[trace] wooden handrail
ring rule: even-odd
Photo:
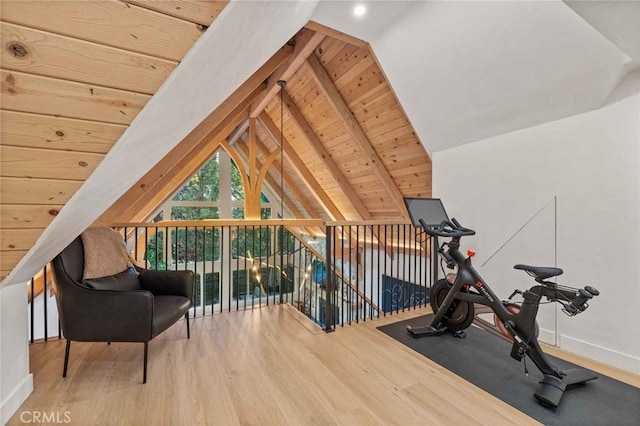
[[[277,226],[281,225],[299,227],[320,227],[324,226],[324,221],[320,219],[277,219],[255,220],[233,219],[207,219],[203,220],[174,220],[155,222],[119,223],[110,225],[117,228],[130,227],[213,227],[236,226],[240,227],[253,226]]]

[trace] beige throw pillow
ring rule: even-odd
[[[84,263],[83,280],[108,276],[117,274],[132,266],[122,236],[116,231],[111,228],[90,228],[81,234],[81,237],[84,249]]]

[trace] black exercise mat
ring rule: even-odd
[[[379,327],[378,329],[421,354],[533,418],[547,425],[640,425],[640,389],[600,374],[598,378],[581,385],[571,386],[565,393],[557,409],[548,409],[539,404],[533,395],[537,388],[542,375],[533,363],[527,359],[529,377],[525,376],[523,364],[510,357],[511,343],[475,326],[466,330],[467,338],[459,339],[448,333],[438,336],[414,338],[407,334],[406,326],[420,327],[431,323],[431,315]],[[578,366],[549,355],[553,363],[562,369]],[[460,409],[464,409],[464,401],[460,401]]]

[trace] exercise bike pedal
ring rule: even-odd
[[[455,330],[449,330],[453,337],[460,338],[465,338],[466,336],[466,332],[462,330],[457,331]]]
[[[411,326],[407,326],[406,329],[407,333],[413,337],[416,338],[440,335],[444,333],[444,332],[448,330],[446,327],[435,327],[431,326],[421,327],[417,327],[415,328]]]

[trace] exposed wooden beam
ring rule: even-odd
[[[243,121],[235,128],[227,138],[227,142],[232,146],[248,129],[249,127],[249,116],[247,115]]]
[[[294,121],[302,131],[309,143],[316,152],[319,157],[323,160],[327,168],[351,203],[364,220],[373,220],[372,216],[354,189],[347,180],[322,143],[295,103],[284,90],[283,95],[284,104]],[[376,233],[376,237],[380,241],[382,241]],[[313,59],[316,56],[312,55]]]
[[[329,27],[325,26],[314,21],[310,21],[304,26],[307,28],[312,30],[326,35],[349,44],[359,47],[369,47],[368,43],[360,39],[342,32]]]
[[[219,148],[226,135],[233,129],[242,118],[247,116],[248,112],[248,108],[246,104],[238,107],[235,114],[225,121],[226,124],[215,137],[198,147],[198,151],[191,156],[184,157],[181,162],[176,164],[174,168],[156,185],[157,190],[155,191],[153,196],[144,206],[137,209],[132,209],[136,214],[137,220],[144,220],[168,200],[174,192],[188,181],[215,153]],[[240,108],[244,105],[244,109]]]
[[[396,206],[399,213],[404,219],[408,219],[408,215],[404,208],[403,196],[397,187],[382,161],[377,154],[368,138],[353,116],[349,108],[334,85],[328,74],[324,69],[315,55],[311,55],[307,60],[306,64],[314,79],[337,114],[343,123],[365,158],[372,170],[378,178]]]
[[[245,196],[244,201],[245,211],[245,218],[250,219],[259,219],[261,216],[261,200],[262,184],[270,166],[280,152],[280,148],[269,154],[266,158],[265,162],[259,166],[257,155],[257,139],[256,118],[249,118],[249,135],[247,161],[248,163],[248,178],[249,186],[245,188]],[[281,212],[283,216],[284,218],[284,212]]]
[[[100,222],[129,220],[122,214],[130,210],[130,206],[142,198],[149,200],[154,196],[149,194],[152,187],[170,170],[185,157],[193,157],[194,149],[202,148],[202,144],[206,145],[222,130],[218,127],[244,102],[252,102],[255,96],[263,90],[262,85],[265,79],[292,54],[291,46],[285,46],[277,52],[229,97],[210,114],[158,163],[121,197],[99,220]],[[229,133],[223,136],[227,137]]]
[[[251,185],[248,174],[247,169],[244,165],[242,159],[238,154],[239,153],[225,141],[222,141],[220,145],[224,149],[234,162],[237,168],[242,181],[245,194],[251,190]]]
[[[283,137],[283,142],[286,158],[294,165],[294,170],[298,173],[305,183],[310,191],[329,216],[334,220],[342,220],[346,219],[335,205],[331,199],[322,188],[313,175],[285,137]],[[278,136],[281,132],[267,113],[265,112],[260,114],[259,119],[273,139],[279,144]]]
[[[249,151],[248,162],[249,166],[248,175],[250,184],[250,188],[245,188],[245,216],[247,212],[247,204],[246,199],[251,197],[249,196],[255,192],[257,181],[256,173],[257,173],[256,165],[257,161],[256,154],[257,156],[256,139],[256,122],[255,118],[250,117],[249,122]],[[259,213],[259,205],[260,201],[259,197],[257,201],[258,207],[258,217],[250,217],[251,219],[260,218]]]
[[[286,194],[282,190],[280,186],[274,178],[267,173],[266,172],[264,177],[274,194],[278,195],[282,194],[284,203],[295,218],[300,219],[304,218],[305,215],[296,207],[294,201]],[[238,148],[245,156],[249,156],[249,150],[247,147],[246,142],[241,138],[242,143],[237,144]],[[258,140],[258,145],[262,145],[265,149],[263,152],[265,153],[265,158],[279,152],[279,150],[269,154],[268,151],[262,142]],[[317,234],[312,227],[305,227],[311,236],[315,239]],[[264,165],[259,161],[257,161],[258,166],[261,170],[265,170]]]
[[[362,201],[356,192],[333,159],[313,129],[295,103],[285,91],[283,98],[285,107],[289,112],[293,120],[304,134],[309,144],[324,163],[328,171],[363,220],[368,220],[373,218]]]
[[[180,187],[197,172],[216,151],[226,136],[248,113],[249,100],[242,103],[224,120],[216,126],[217,134],[209,139],[204,139],[190,151],[190,155],[186,155],[172,162],[166,156],[160,163],[164,168],[157,170],[157,166],[138,182],[130,191],[136,188],[145,189],[140,194],[139,199],[131,200],[128,205],[118,201],[118,205],[113,206],[95,222],[106,226],[114,222],[143,220],[153,213]],[[253,97],[260,93],[260,89],[255,89]]]
[[[251,114],[251,118],[256,118],[264,109],[280,90],[280,86],[276,83],[280,80],[288,80],[303,65],[305,61],[326,36],[322,33],[318,33],[304,27],[295,37],[295,44],[293,53],[289,59],[285,62],[269,77],[265,94],[252,105]]]

